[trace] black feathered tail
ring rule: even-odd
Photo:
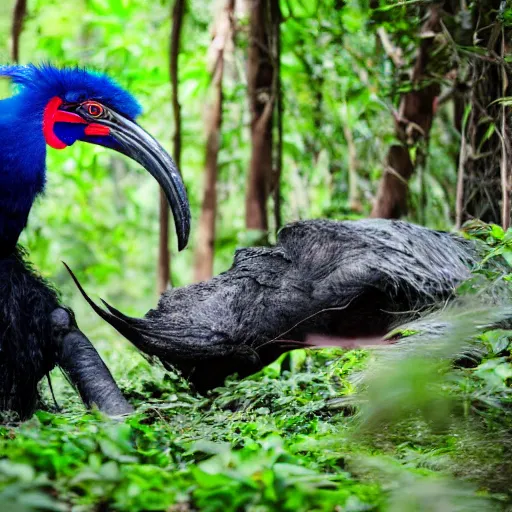
[[[151,355],[159,355],[157,354],[152,354],[144,348],[147,344],[137,327],[138,320],[127,316],[110,305],[105,300],[101,299],[108,311],[101,308],[90,298],[81,285],[78,279],[67,264],[64,261],[63,263],[81,294],[94,311],[104,320],[117,330],[123,336],[131,342],[137,347]]]

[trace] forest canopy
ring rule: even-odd
[[[260,241],[262,228],[273,239],[277,226],[299,218],[355,218],[373,213],[378,216],[400,216],[436,228],[447,228],[473,217],[502,224],[502,168],[509,162],[508,127],[504,115],[508,91],[506,46],[509,15],[505,3],[480,2],[464,7],[450,3],[392,2],[287,1],[264,12],[251,11],[249,2],[213,2],[206,10],[201,1],[185,3],[176,53],[177,86],[173,100],[171,53],[174,5],[156,1],[149,10],[146,1],[79,1],[67,10],[60,1],[29,1],[17,44],[20,63],[49,61],[61,65],[79,65],[109,72],[140,99],[145,111],[142,121],[173,154],[176,130],[175,99],[180,104],[180,164],[192,206],[195,227],[190,250],[172,257],[172,282],[179,286],[228,268],[234,248]],[[157,186],[141,174],[127,172],[127,160],[77,144],[67,152],[49,152],[48,201],[41,202],[31,215],[31,228],[24,236],[38,267],[67,289],[67,279],[59,262],[63,258],[74,268],[87,271],[87,278],[98,291],[109,281],[109,292],[128,306],[143,305],[155,287],[158,249],[158,215]],[[263,157],[252,165],[266,176],[250,178],[254,117],[260,116],[266,103],[270,113]],[[11,26],[14,1],[2,4],[2,31],[7,35]],[[11,38],[5,37],[0,52],[2,62],[9,62],[13,48]],[[251,43],[256,37],[268,38],[260,56]],[[261,15],[261,33],[254,34],[250,23]],[[264,63],[254,72],[250,68],[255,58]],[[127,285],[144,274],[137,287]],[[204,259],[215,263],[198,268]],[[485,186],[470,187],[476,181]]]

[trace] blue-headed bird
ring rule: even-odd
[[[46,178],[46,146],[61,150],[79,141],[100,145],[126,155],[140,164],[156,179],[164,191],[174,215],[179,249],[186,247],[190,229],[190,212],[184,184],[172,159],[156,140],[138,125],[136,119],[142,111],[134,97],[106,75],[79,68],[59,68],[49,65],[0,66],[0,76],[7,77],[17,86],[17,94],[0,101],[0,409],[17,411],[22,418],[29,416],[38,403],[37,383],[56,365],[61,367],[76,387],[87,405],[94,403],[108,413],[126,412],[131,409],[119,391],[108,370],[85,335],[78,329],[71,310],[61,305],[57,294],[51,286],[36,273],[26,261],[25,253],[17,244],[20,235],[27,225],[30,211],[35,200],[44,190]]]

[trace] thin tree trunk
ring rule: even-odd
[[[179,103],[178,90],[178,60],[180,48],[180,39],[183,21],[186,0],[176,0],[172,12],[172,24],[170,48],[170,76],[172,91],[172,101],[175,127],[173,139],[173,157],[179,170],[181,167],[181,107]],[[164,193],[160,189],[160,223],[159,246],[158,267],[157,290],[159,294],[163,293],[171,284],[171,279],[170,266],[171,262],[169,246],[169,208]]]
[[[501,157],[500,168],[502,193],[501,218],[503,230],[508,230],[511,223],[511,200],[510,196],[511,190],[511,174],[510,167],[511,163],[510,158],[512,155],[512,149],[510,143],[509,131],[507,129],[507,107],[502,103],[500,112],[501,118],[500,134],[501,150]],[[509,87],[509,78],[507,74],[507,70],[504,63],[502,62],[500,69],[502,91],[501,92],[502,97],[506,97]],[[502,26],[501,33],[501,56],[504,61],[508,50],[505,40],[505,30]]]
[[[349,209],[355,212],[362,212],[362,206],[360,198],[358,182],[358,169],[359,165],[357,157],[357,152],[351,128],[348,124],[344,124],[343,129],[348,148],[348,166],[349,188],[348,199]]]
[[[225,54],[226,46],[232,38],[233,19],[235,0],[227,0],[222,13],[214,29],[214,35],[212,43],[216,52],[212,83],[213,93],[213,98],[210,108],[207,130],[207,136],[205,160],[205,183],[201,214],[199,224],[195,258],[195,281],[202,281],[210,278],[213,273],[216,213],[217,205],[217,194],[216,190],[218,170],[218,155],[220,146],[223,104],[223,79],[225,63]]]
[[[272,117],[274,101],[275,58],[272,54],[272,31],[273,21],[278,17],[279,9],[278,0],[250,0],[249,9],[249,22],[248,79],[248,90],[251,115],[251,155],[248,186],[246,200],[246,228],[260,230],[265,236],[268,230],[267,200],[270,192],[272,172]]]
[[[283,161],[283,125],[284,107],[282,86],[281,77],[281,39],[280,28],[282,20],[280,11],[278,5],[278,15],[273,21],[273,36],[275,47],[275,57],[276,61],[275,66],[275,89],[276,105],[277,109],[276,114],[276,127],[277,133],[274,176],[273,190],[274,208],[274,220],[276,235],[282,225],[282,210],[281,181]]]
[[[12,42],[12,51],[11,55],[14,62],[19,62],[19,54],[20,38],[23,28],[24,21],[26,16],[27,6],[27,0],[17,0],[14,8],[13,15],[11,32]]]
[[[169,208],[166,197],[162,190],[160,190],[159,197],[159,242],[158,265],[157,290],[158,295],[160,295],[170,286],[170,262],[169,239]]]
[[[460,229],[462,224],[463,209],[464,187],[465,172],[464,163],[466,159],[467,151],[465,135],[461,129],[461,142],[460,149],[458,154],[457,173],[456,200],[455,209],[455,225],[456,229]]]
[[[305,153],[312,156],[312,164],[316,167],[323,146],[321,138],[321,131],[323,128],[324,119],[323,108],[324,100],[323,93],[324,79],[323,75],[317,76],[315,70],[315,66],[322,66],[321,56],[315,54],[311,56],[308,52],[307,44],[303,42],[299,46],[294,49],[295,55],[300,61],[308,78],[309,84],[309,88],[312,93],[313,99],[311,114],[314,128],[310,133],[306,133],[304,137]]]
[[[357,157],[357,152],[355,143],[350,125],[350,121],[348,113],[348,108],[345,101],[342,107],[342,121],[344,136],[347,144],[348,152],[348,183],[349,187],[348,196],[348,202],[350,210],[357,212],[362,212],[362,206],[360,198],[358,182],[358,173],[359,163]]]
[[[440,5],[433,5],[429,10],[429,16],[422,28],[423,38],[419,48],[415,65],[412,74],[413,89],[402,96],[398,113],[395,120],[395,126],[396,134],[401,143],[391,146],[387,158],[387,164],[378,191],[371,215],[372,217],[397,218],[406,213],[407,205],[408,181],[414,171],[415,165],[422,162],[426,156],[425,149],[435,112],[435,100],[440,94],[440,85],[433,78],[428,69],[433,51],[437,46],[435,35],[441,32]],[[409,151],[415,147],[416,157],[413,162]],[[438,75],[440,68],[431,70]],[[427,85],[421,85],[424,80]]]
[[[461,226],[463,193],[464,173],[464,168],[463,164],[465,160],[466,150],[466,140],[463,127],[464,113],[466,106],[466,99],[462,89],[462,84],[457,82],[454,86],[453,107],[453,117],[454,127],[460,135],[460,139],[461,141],[459,149],[455,156],[455,162],[457,169],[456,202],[455,200],[455,225],[458,230]]]
[[[501,223],[504,230],[508,230],[511,223],[511,200],[510,196],[511,188],[511,177],[510,165],[511,163],[509,159],[512,153],[507,131],[507,114],[505,105],[502,105],[501,114],[500,141],[501,139],[501,158],[500,167],[502,195]],[[504,86],[503,97],[506,93],[506,87],[508,87],[508,82],[504,74]]]

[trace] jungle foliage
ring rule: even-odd
[[[138,411],[123,421],[108,419],[94,412],[85,415],[81,404],[61,377],[53,376],[54,387],[64,412],[38,412],[32,419],[20,425],[6,415],[0,428],[0,499],[4,511],[112,510],[299,511],[367,510],[424,511],[510,510],[512,399],[511,330],[484,327],[510,316],[510,306],[499,298],[509,294],[512,267],[503,262],[512,260],[512,231],[477,225],[471,233],[487,243],[487,256],[470,281],[460,286],[460,303],[401,329],[402,341],[394,348],[371,353],[359,350],[293,351],[251,378],[240,381],[234,378],[205,396],[196,395],[178,375],[135,357],[111,365],[126,395]],[[47,391],[45,397],[52,410],[52,397]]]
[[[282,205],[283,223],[298,218],[328,217],[341,218],[368,214],[383,169],[385,152],[394,139],[393,111],[406,84],[379,45],[371,10],[365,3],[351,2],[336,10],[333,2],[299,2],[283,2],[281,74],[284,103]],[[108,281],[108,296],[124,310],[143,310],[153,302],[157,245],[157,187],[129,163],[100,150],[78,144],[65,151],[49,152],[47,199],[35,207],[24,241],[42,272],[51,277],[68,297],[73,290],[59,260],[63,259],[78,272],[86,271],[86,286],[102,293]],[[87,0],[73,3],[70,10],[53,0],[32,0],[29,6],[20,43],[21,62],[50,60],[58,64],[79,64],[107,71],[138,96],[146,111],[141,121],[170,149],[174,130],[169,77],[169,40],[171,29],[171,7],[168,2],[153,2],[150,10],[144,0],[120,1]],[[215,274],[229,266],[235,246],[249,245],[255,237],[245,230],[243,199],[245,195],[250,149],[245,64],[247,20],[240,18],[235,51],[229,58],[224,78],[224,115],[219,158],[217,236],[215,242]],[[190,2],[184,19],[179,66],[179,94],[183,118],[182,141],[182,169],[197,224],[202,196],[206,105],[210,95],[209,50],[211,39],[209,31],[216,5],[209,10],[202,8],[202,2]],[[448,107],[434,124],[425,174],[412,177],[409,219],[440,228],[450,227],[453,221],[456,178],[455,156],[459,142]],[[415,57],[419,13],[404,6],[390,11],[385,27],[391,26],[404,51],[405,68]],[[194,239],[190,250],[172,256],[173,283],[180,286],[192,280]],[[349,204],[349,155],[355,149],[360,206],[354,210]],[[12,1],[2,5],[4,34],[9,33]],[[9,61],[9,38],[4,37],[0,60]],[[421,187],[429,187],[423,214],[419,208]],[[8,94],[7,84],[1,84],[4,95]]]

